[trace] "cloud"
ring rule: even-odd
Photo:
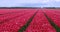
[[[60,7],[60,3],[59,5],[60,1],[60,0],[0,0],[0,7],[50,7],[48,6],[53,7]]]
[[[60,0],[55,0],[56,2],[60,2]]]

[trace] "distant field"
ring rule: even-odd
[[[24,9],[21,9],[17,8],[19,9],[0,9],[0,32],[60,32],[60,9],[44,9],[40,8],[42,9],[37,8],[36,10],[36,8],[32,9],[31,8],[27,9],[28,8]]]

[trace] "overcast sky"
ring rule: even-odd
[[[60,7],[60,0],[0,0],[0,7]]]

